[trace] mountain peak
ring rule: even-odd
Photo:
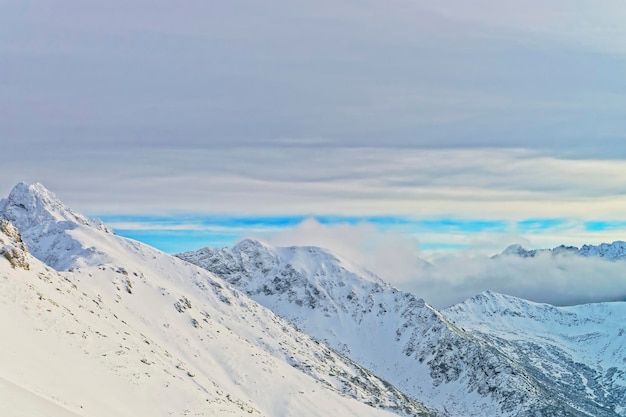
[[[63,204],[56,195],[47,189],[40,183],[27,184],[20,181],[13,189],[7,198],[0,202],[0,215],[15,224],[20,230],[32,227],[43,222],[48,222],[52,221],[57,222],[66,221],[86,225],[90,224],[89,220],[83,216],[74,212],[65,206]]]
[[[100,220],[91,220],[65,206],[56,195],[39,183],[28,184],[21,182],[15,186],[6,199],[0,200],[0,217],[12,223],[18,230],[33,255],[55,269],[63,270],[71,267],[78,258],[92,257],[96,249],[88,249],[93,245],[78,241],[76,236],[72,235],[71,231],[78,228],[95,231],[111,233]]]
[[[262,250],[267,251],[271,250],[271,247],[264,243],[259,240],[250,238],[247,238],[242,240],[233,246],[232,250],[237,252],[254,250],[257,251]]]
[[[526,249],[520,244],[512,244],[505,248],[499,255],[495,255],[494,258],[497,258],[501,256],[514,256],[522,258],[533,258],[537,256],[552,252],[552,250],[548,249]],[[555,254],[556,252],[552,253]]]

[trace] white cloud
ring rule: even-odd
[[[307,219],[297,226],[277,233],[257,235],[252,237],[260,238],[275,246],[317,246],[325,248],[387,279],[391,282],[399,282],[409,280],[411,272],[421,263],[419,259],[420,254],[417,241],[409,235],[401,233],[397,227],[392,231],[383,231],[369,223],[324,225],[313,219]]]
[[[531,151],[491,149],[457,149],[445,150],[390,148],[255,148],[240,148],[144,150],[140,156],[109,151],[82,149],[75,150],[76,159],[70,164],[53,150],[48,151],[50,159],[44,165],[35,160],[10,159],[2,164],[5,195],[18,180],[42,181],[73,208],[91,215],[130,213],[158,214],[179,212],[220,214],[375,215],[399,215],[414,218],[524,219],[535,218],[559,218],[620,220],[626,212],[626,196],[623,192],[626,181],[626,160],[572,160],[541,156]]]
[[[485,257],[467,257],[451,256],[437,260],[434,268],[417,271],[412,282],[404,283],[401,288],[419,295],[435,306],[445,307],[463,300],[485,290],[491,290],[539,302],[544,302],[556,305],[568,305],[592,302],[622,300],[626,299],[626,265],[622,262],[613,262],[595,258],[567,257],[554,257],[546,255],[533,258],[504,257],[496,259]]]
[[[357,224],[322,225],[311,218],[296,227],[276,234],[256,235],[269,243],[277,246],[308,245],[324,247],[370,270],[401,290],[412,292],[438,308],[447,307],[488,289],[538,302],[544,302],[556,305],[568,305],[600,301],[626,300],[626,263],[593,258],[541,255],[534,258],[520,258],[512,256],[492,258],[484,255],[476,255],[476,247],[431,258],[428,264],[419,259],[425,255],[418,248],[417,240],[410,237],[400,229],[381,230],[374,225],[365,223]],[[528,239],[518,235],[503,235],[491,234],[498,244],[511,243],[507,238],[522,243]],[[488,234],[483,234],[481,245],[485,245]]]
[[[1,195],[5,195],[19,181],[41,181],[73,208],[89,215],[198,213],[231,216],[231,215],[403,216],[412,219],[461,218],[513,221],[530,218],[567,218],[578,224],[587,220],[626,220],[626,141],[622,140],[625,129],[626,8],[621,0],[600,0],[596,2],[544,1],[444,0],[435,2],[391,0],[387,2],[326,1],[187,2],[186,7],[164,1],[115,1],[106,5],[78,4],[67,0],[30,7],[28,2],[5,2],[0,7],[0,60],[10,62],[0,79]],[[596,243],[620,232],[602,233],[570,228],[566,233],[523,235],[513,229],[502,233],[423,235],[431,243],[469,245],[474,252],[492,251],[503,240],[530,241],[535,246],[552,246],[550,243]],[[379,246],[381,252],[388,252],[389,259],[404,252],[390,237],[375,236],[379,231],[346,232],[367,241],[393,241]],[[385,270],[391,270],[404,261],[394,260]]]

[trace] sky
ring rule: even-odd
[[[621,0],[564,1],[441,0],[433,3],[419,0],[211,1],[112,0],[105,2],[0,0],[0,195],[5,196],[18,181],[41,182],[75,210],[102,219],[119,232],[172,253],[207,246],[229,246],[248,235],[283,244],[316,244],[320,241],[310,227],[332,231],[333,241],[320,240],[328,246],[345,247],[366,230],[371,241],[404,242],[426,260],[455,254],[495,254],[514,242],[531,248],[606,242],[626,238],[626,22],[626,3]],[[392,252],[374,242],[380,252]]]

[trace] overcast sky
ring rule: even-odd
[[[626,237],[626,2],[619,0],[572,1],[568,0],[442,0],[188,1],[135,0],[107,2],[0,0],[0,195],[6,195],[18,181],[41,182],[77,211],[103,218],[120,231],[171,252],[208,245],[229,245],[242,236],[293,236],[299,223],[313,217],[323,225],[356,228],[366,225],[409,238],[422,251],[458,249],[496,252],[511,242],[533,247],[610,241]]]

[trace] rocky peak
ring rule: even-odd
[[[23,240],[28,246],[32,255],[53,268],[59,270],[65,270],[71,268],[77,260],[93,258],[97,251],[93,248],[91,244],[80,241],[74,231],[78,229],[88,230],[97,234],[101,232],[113,233],[98,220],[91,220],[65,206],[56,195],[48,190],[40,183],[27,184],[19,183],[13,189],[7,198],[0,201],[0,218],[7,220],[17,228]]]
[[[68,222],[93,227],[104,231],[111,232],[98,220],[91,220],[80,214],[73,211],[64,205],[56,195],[39,183],[28,184],[21,182],[16,185],[7,198],[0,201],[0,216],[12,222],[22,233],[27,229],[46,223],[55,223]]]

